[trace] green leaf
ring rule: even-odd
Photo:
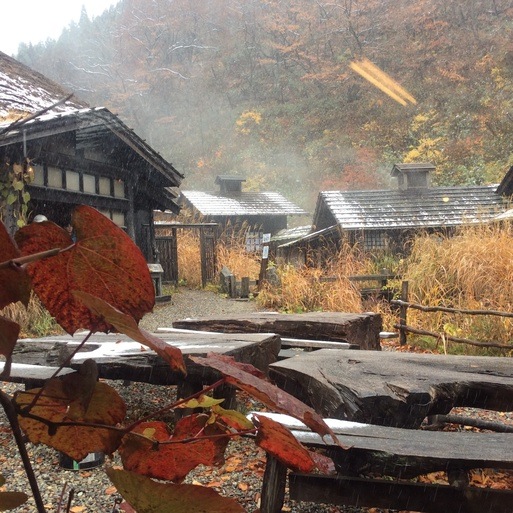
[[[23,190],[24,186],[24,183],[21,181],[16,180],[12,182],[12,186],[15,191],[19,191]]]
[[[212,407],[212,412],[227,425],[234,429],[239,430],[250,430],[255,427],[252,422],[248,420],[246,416],[242,413],[235,410],[226,410],[219,406]]]
[[[17,195],[13,194],[14,193],[9,193],[6,200],[7,204],[7,205],[11,205],[15,203],[17,199]]]
[[[190,409],[199,408],[210,408],[214,406],[222,403],[225,399],[216,399],[212,397],[204,395],[202,395],[198,398],[191,399],[177,407],[182,408],[192,408]]]
[[[111,481],[128,503],[139,513],[242,513],[246,512],[235,500],[223,497],[210,488],[195,485],[162,483],[156,482],[149,478],[130,472],[108,468],[106,471]]]
[[[30,200],[30,193],[27,191],[23,191],[22,196],[23,201],[26,205]]]

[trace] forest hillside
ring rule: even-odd
[[[59,39],[35,46],[20,45],[18,59],[62,84],[94,106],[107,106],[187,176],[182,188],[212,190],[216,174],[233,174],[247,177],[246,188],[253,190],[275,190],[311,211],[319,190],[388,187],[391,167],[394,162],[430,161],[437,165],[435,183],[442,185],[498,183],[513,159],[513,0],[175,0],[123,0],[102,15],[90,20],[84,10],[79,23],[68,26]],[[351,62],[366,57],[402,85],[417,102],[401,105],[352,70]]]

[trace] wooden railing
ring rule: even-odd
[[[409,292],[409,286],[408,281],[403,281],[401,289],[401,299],[397,300],[392,300],[391,304],[399,307],[399,322],[393,326],[399,331],[399,337],[400,345],[406,345],[408,333],[436,338],[459,343],[486,348],[494,348],[508,350],[513,349],[513,345],[493,341],[489,342],[478,341],[470,339],[458,337],[445,333],[438,333],[427,330],[412,327],[407,324],[407,311],[410,308],[425,312],[443,312],[455,314],[470,315],[496,316],[508,318],[513,318],[513,313],[509,312],[493,310],[460,309],[437,306],[427,306],[415,303],[409,302],[408,298]]]
[[[381,295],[390,300],[394,293],[394,291],[389,288],[389,281],[401,279],[401,277],[392,273],[386,269],[382,269],[381,273],[377,274],[357,275],[349,276],[348,279],[353,282],[365,283],[366,282],[376,282],[376,285],[371,287],[361,287],[360,292],[363,297],[367,297],[371,295]],[[336,277],[331,276],[329,277],[324,277],[320,278],[320,281],[330,282],[338,280]]]

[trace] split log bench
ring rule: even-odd
[[[464,406],[500,411],[513,411],[513,366],[510,358],[500,357],[452,356],[382,351],[322,349],[271,364],[269,371],[270,378],[280,387],[312,407],[324,417],[343,419],[373,424],[417,429],[428,416],[449,413],[453,407]]]
[[[280,360],[298,355],[303,351],[311,351],[325,348],[350,349],[359,349],[358,345],[345,342],[322,341],[318,340],[291,338],[285,338],[280,336],[281,346],[278,356],[278,360]],[[184,333],[194,333],[201,334],[206,332],[200,331],[185,329],[182,330],[177,328],[161,327],[156,330],[157,334],[175,333],[179,332]]]
[[[513,433],[437,432],[405,429],[371,425],[333,419],[325,419],[339,440],[347,449],[341,449],[328,435],[324,440],[298,420],[286,415],[252,412],[261,415],[267,415],[289,428],[297,440],[311,449],[324,449],[334,461],[337,471],[330,475],[315,473],[291,473],[273,457],[268,454],[261,496],[261,513],[279,513],[283,506],[288,476],[289,498],[298,501],[437,513],[444,511],[456,511],[460,513],[511,513],[513,509],[513,491],[472,487],[464,478],[468,470],[480,468],[513,469]],[[411,478],[434,471],[447,471],[450,485],[437,485],[406,481]]]
[[[97,333],[90,337],[82,350],[73,357],[70,367],[76,369],[84,360],[91,358],[96,361],[100,378],[116,380],[145,382],[160,385],[177,385],[178,397],[186,397],[221,378],[221,374],[216,370],[195,364],[188,356],[205,356],[211,352],[232,356],[237,362],[250,363],[267,375],[270,364],[277,361],[281,345],[280,337],[272,333],[233,334],[195,333],[189,331],[171,330],[165,333],[157,333],[159,338],[178,348],[182,351],[187,370],[187,378],[172,370],[167,362],[153,351],[123,334],[113,333],[109,334]],[[66,335],[45,337],[36,339],[20,339],[16,345],[12,361],[27,364],[52,365],[60,365],[84,337],[86,333],[76,333],[75,336]],[[225,398],[227,407],[233,407],[235,399],[235,391],[231,386],[218,391]]]
[[[304,340],[304,346],[311,341],[337,343],[342,343],[341,348],[349,345],[355,348],[374,350],[380,350],[380,333],[382,329],[382,320],[380,315],[372,312],[359,314],[336,312],[315,312],[300,314],[282,314],[274,312],[258,312],[235,317],[228,316],[193,318],[179,320],[172,323],[173,328],[225,333],[255,333],[264,332],[275,333],[282,338],[282,347],[298,347],[296,340]],[[311,349],[318,349],[314,344],[310,344]]]
[[[1,378],[0,379],[8,382],[25,384],[25,390],[42,386],[44,383],[55,375],[59,369],[58,367],[54,367],[39,365],[12,363],[9,376]],[[59,370],[57,377],[62,377],[68,374],[76,372],[75,370],[68,368]],[[0,373],[4,371],[5,362],[0,362]]]

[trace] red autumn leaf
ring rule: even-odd
[[[124,512],[125,513],[137,513],[135,509],[129,504],[126,502],[122,502],[119,506],[119,510]]]
[[[222,354],[217,354],[216,356],[218,361],[223,361],[233,366],[238,368],[243,371],[261,379],[267,380],[267,378],[264,372],[249,363],[239,362],[235,360],[233,356]]]
[[[336,470],[335,465],[332,459],[325,455],[318,452],[312,451],[309,450],[310,455],[315,464],[315,467],[322,473],[326,475],[336,474]]]
[[[73,291],[83,291],[102,299],[122,312],[133,317],[138,322],[144,314],[152,310],[155,297],[153,283],[144,257],[130,237],[110,220],[92,207],[81,205],[74,210],[72,220],[77,239],[75,245],[64,229],[51,222],[33,223],[20,229],[15,238],[24,256],[58,247],[69,249],[54,257],[28,264],[27,269],[32,281],[33,288],[47,309],[68,333],[72,334],[79,328],[108,332],[112,330],[112,326],[90,312],[88,308],[73,297]]]
[[[5,356],[6,360],[3,371],[0,375],[0,377],[8,377],[10,373],[12,352],[14,348],[18,338],[20,327],[18,324],[4,317],[0,316],[0,354]]]
[[[131,316],[121,312],[105,301],[88,293],[81,291],[73,291],[72,295],[89,308],[91,312],[111,325],[119,332],[125,334],[134,340],[149,347],[162,357],[165,361],[169,363],[172,369],[185,375],[187,373],[181,350],[175,347],[152,334],[140,328]]]
[[[319,414],[298,399],[275,386],[248,373],[224,359],[220,359],[216,353],[209,353],[207,358],[190,356],[190,357],[196,364],[214,368],[223,374],[227,382],[245,391],[275,411],[290,415],[300,420],[312,430],[322,436],[330,435],[335,442],[340,445],[336,436]]]
[[[208,416],[202,414],[184,417],[177,423],[174,433],[170,433],[165,423],[161,422],[144,423],[137,426],[133,433],[143,434],[147,439],[130,433],[124,437],[122,444],[119,450],[124,468],[131,471],[154,478],[172,481],[181,482],[190,471],[200,464],[212,466],[222,464],[224,460],[224,452],[228,442],[228,437],[222,436],[223,432],[214,425],[207,425]],[[178,443],[182,440],[188,440],[194,438],[198,440]],[[159,445],[154,442],[164,442]]]
[[[28,275],[23,269],[12,266],[8,266],[0,269],[0,310],[9,304],[20,301],[27,307],[30,295],[30,281]],[[21,256],[21,253],[8,233],[4,225],[0,222],[0,263],[7,262]]]
[[[102,382],[97,382],[88,402],[87,409],[81,417],[78,413],[82,407],[76,403],[83,403],[84,395],[81,385],[82,378],[78,373],[68,375],[61,379],[52,379],[46,383],[43,392],[35,404],[30,410],[30,414],[54,423],[65,422],[80,422],[111,426],[115,426],[124,420],[126,409],[125,403],[113,388]],[[40,389],[38,388],[29,391],[16,393],[15,400],[18,407],[20,425],[27,435],[30,441],[34,443],[44,443],[66,454],[74,460],[79,461],[92,452],[103,452],[109,454],[116,450],[120,442],[120,434],[113,430],[90,426],[81,426],[77,425],[57,427],[55,431],[48,429],[48,425],[34,418],[23,416],[23,409],[29,406]],[[70,411],[76,412],[71,420],[69,416]]]
[[[200,486],[184,484],[158,483],[146,477],[130,472],[108,468],[106,471],[111,481],[116,487],[125,500],[139,513],[245,513],[244,509],[233,499],[223,497],[211,488]]]
[[[291,432],[283,425],[265,416],[254,415],[258,422],[258,430],[256,438],[256,444],[275,457],[282,463],[293,470],[303,472],[311,472],[315,466],[315,464],[308,450],[300,444]]]

